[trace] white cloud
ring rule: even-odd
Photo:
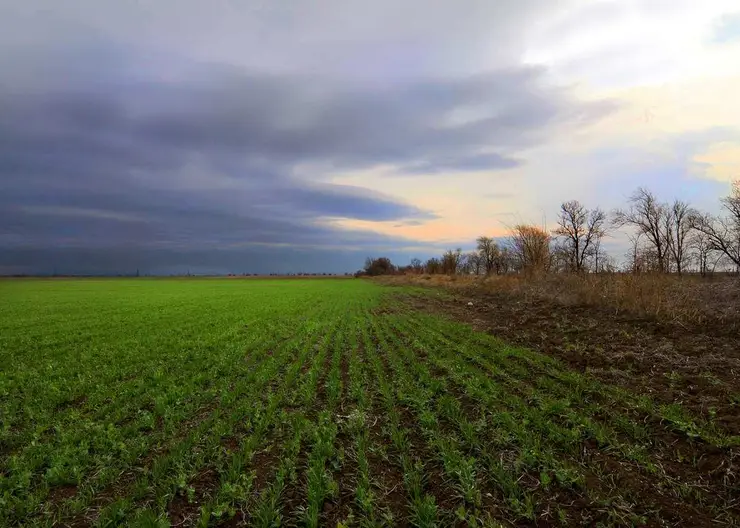
[[[740,71],[740,61],[731,61],[727,50],[714,47],[708,42],[717,20],[737,6],[735,2],[720,0],[705,2],[692,1],[662,2],[639,0],[623,1],[610,0],[584,3],[564,11],[558,16],[542,21],[530,30],[527,50],[523,56],[524,62],[547,65],[559,81],[585,83],[598,91],[644,85],[657,85],[709,74],[727,75]]]

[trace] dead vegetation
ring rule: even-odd
[[[555,305],[597,307],[605,314],[647,317],[656,321],[674,324],[686,330],[700,328],[724,335],[737,335],[740,330],[740,281],[738,277],[717,274],[709,277],[683,275],[606,273],[602,274],[556,274],[537,276],[529,276],[521,274],[493,275],[486,277],[474,276],[418,275],[390,276],[377,279],[389,284],[414,284],[426,286],[440,286],[457,290],[471,289],[484,293],[503,294],[515,301],[531,302],[537,300],[552,301]]]

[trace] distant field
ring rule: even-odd
[[[738,522],[739,439],[719,424],[682,407],[580,374],[552,356],[509,345],[439,312],[424,311],[422,299],[446,297],[440,290],[381,286],[366,280],[160,279],[0,280],[0,525],[264,526],[353,526],[662,525],[696,526]]]

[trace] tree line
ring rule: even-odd
[[[481,236],[476,239],[476,250],[465,252],[460,248],[447,250],[441,257],[433,257],[424,262],[414,257],[407,266],[396,266],[387,257],[367,258],[363,269],[357,274],[370,276],[405,273],[490,275],[512,273],[547,273],[551,272],[592,273],[623,271],[635,273],[675,273],[696,272],[705,275],[719,269],[733,268],[740,272],[740,180],[734,183],[729,194],[720,199],[721,211],[719,215],[701,212],[685,201],[663,202],[649,189],[639,187],[629,198],[626,206],[607,213],[599,208],[589,208],[575,199],[561,204],[555,228],[550,231],[537,225],[519,224],[511,228],[508,237],[499,238]],[[627,229],[630,247],[620,268],[615,258],[604,251],[602,243],[610,234],[619,229]]]

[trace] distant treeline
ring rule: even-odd
[[[720,199],[721,215],[713,215],[699,211],[685,201],[664,202],[648,189],[639,188],[631,195],[625,208],[617,209],[608,214],[599,208],[589,208],[575,200],[562,203],[558,215],[556,228],[551,231],[536,225],[519,224],[512,227],[508,236],[503,238],[477,237],[475,251],[463,252],[460,248],[447,250],[441,257],[433,257],[424,262],[414,257],[406,266],[396,266],[387,257],[367,258],[363,269],[355,274],[372,276],[392,274],[485,274],[569,272],[576,273],[630,272],[677,273],[694,272],[703,275],[719,270],[740,270],[740,181],[735,181],[728,196]],[[621,267],[614,257],[604,251],[602,242],[612,231],[627,228],[631,247],[623,257]]]
[[[185,278],[189,277],[194,278],[225,277],[252,277],[256,278],[263,277],[352,277],[353,273],[306,272],[290,273],[246,273],[236,274],[232,273],[224,274],[193,274],[189,273],[179,274],[157,275],[141,274],[137,273],[99,274],[61,274],[57,273],[45,274],[16,274],[0,275],[0,277],[13,278],[136,278],[140,277],[155,278]]]

